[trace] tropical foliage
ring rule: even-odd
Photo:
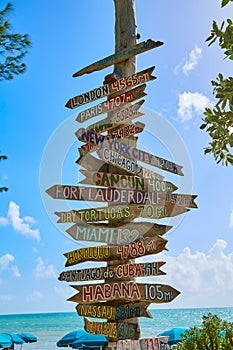
[[[0,162],[2,160],[6,160],[7,158],[8,157],[4,155],[0,155]],[[0,192],[6,191],[9,189],[6,187],[0,187]]]
[[[224,165],[233,165],[233,156],[232,152],[233,142],[233,77],[224,78],[220,72],[215,81],[212,81],[213,93],[217,101],[216,105],[212,108],[206,108],[204,114],[203,123],[200,128],[206,130],[211,138],[209,146],[205,148],[204,153],[212,153],[217,163],[221,163]],[[228,59],[233,60],[233,22],[231,19],[227,19],[226,24],[224,20],[220,27],[214,20],[210,36],[206,40],[209,46],[213,44],[217,40],[220,47],[224,50],[225,58]],[[221,4],[224,8],[231,0],[222,0]]]
[[[4,9],[0,10],[0,81],[13,79],[15,75],[17,75],[25,72],[26,68],[26,63],[22,62],[24,58],[28,51],[26,50],[32,45],[27,34],[22,35],[17,33],[13,33],[11,29],[11,25],[9,21],[9,16],[13,9],[12,3],[9,2]]]
[[[224,321],[216,315],[209,313],[203,316],[202,321],[201,327],[193,327],[188,330],[182,337],[182,342],[172,347],[172,350],[228,350],[233,349],[233,322]]]

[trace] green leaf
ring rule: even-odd
[[[205,123],[204,123],[200,126],[200,130],[201,128],[202,130],[206,128],[207,124]]]

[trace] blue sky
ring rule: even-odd
[[[66,1],[56,0],[35,2],[23,0],[14,0],[15,13],[11,18],[14,30],[30,34],[33,45],[26,59],[28,69],[25,74],[0,84],[1,137],[0,150],[10,158],[0,164],[0,185],[9,187],[9,192],[1,194],[0,217],[0,314],[60,311],[74,311],[75,304],[66,301],[73,293],[69,285],[57,280],[58,274],[64,270],[65,260],[63,253],[82,246],[67,237],[64,233],[68,226],[56,225],[53,211],[58,211],[62,204],[49,198],[43,193],[47,185],[52,186],[61,178],[63,184],[76,184],[78,179],[77,148],[81,144],[75,139],[74,132],[80,127],[74,119],[81,108],[73,112],[64,107],[69,98],[102,85],[105,75],[112,73],[112,67],[77,78],[71,78],[74,72],[114,52],[114,10],[113,1],[107,0]],[[163,157],[176,156],[184,167],[184,183],[180,183],[181,187],[192,186],[191,193],[198,194],[197,202],[198,207],[174,222],[175,229],[166,235],[169,251],[155,258],[167,260],[163,270],[168,274],[157,279],[160,283],[167,283],[181,291],[181,295],[166,307],[188,307],[233,306],[233,209],[232,168],[216,165],[212,157],[203,155],[203,148],[207,146],[209,139],[207,134],[199,129],[204,108],[214,102],[210,83],[220,71],[226,76],[232,75],[232,63],[224,60],[223,52],[216,45],[208,48],[205,41],[209,34],[214,18],[220,23],[224,18],[232,17],[232,4],[221,10],[219,0],[173,1],[136,0],[136,8],[138,31],[141,35],[140,42],[149,39],[164,41],[163,46],[139,55],[137,59],[137,71],[156,65],[154,73],[158,79],[148,83],[146,89],[145,116],[139,120],[148,124],[149,131],[142,133],[139,138],[140,144],[155,154]],[[176,185],[181,181],[176,175],[163,174]],[[1,7],[7,2],[1,0]]]

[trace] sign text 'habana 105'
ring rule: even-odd
[[[117,80],[110,84],[106,84],[104,85],[69,99],[65,106],[69,108],[73,109],[101,98],[103,98],[109,95],[120,92],[130,87],[133,87],[138,85],[143,84],[149,81],[156,79],[155,77],[151,75],[155,67],[154,66],[145,70]]]
[[[91,304],[94,302],[119,300],[134,301],[146,301],[152,303],[168,303],[175,299],[175,298],[181,293],[169,285],[157,284],[150,284],[146,283],[144,284],[133,282],[128,282],[120,281],[122,282],[96,284],[79,286],[80,285],[73,285],[71,286],[79,292],[70,298],[68,300],[73,302]]]
[[[92,224],[84,223],[75,224],[66,230],[66,231],[72,238],[78,241],[98,242],[105,243],[111,245],[122,245],[131,243],[139,240],[143,240],[147,238],[153,238],[156,236],[162,236],[172,228],[171,226],[157,224],[143,221],[135,223],[133,222],[119,224],[119,223],[114,226],[114,222],[110,225],[105,223],[90,223]]]

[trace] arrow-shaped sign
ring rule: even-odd
[[[99,135],[94,132],[90,131],[89,130],[86,134],[88,138],[88,142],[85,144],[81,146],[82,151],[80,152],[83,156],[84,154],[96,151],[100,146],[101,148],[101,143],[105,140],[109,138],[112,139],[119,139],[117,138],[123,139],[125,138],[134,136],[136,134],[140,133],[144,130],[145,124],[140,122],[135,122],[137,123],[126,124],[119,128],[110,130],[109,134],[105,136],[106,135]]]
[[[130,103],[147,95],[144,91],[146,87],[146,83],[129,91],[125,92],[122,93],[110,98],[106,101],[95,106],[85,110],[79,113],[76,119],[76,121],[82,123],[90,119],[98,116],[102,114],[110,112],[125,105],[125,104]]]
[[[138,277],[156,276],[166,274],[159,268],[165,264],[165,262],[146,262],[144,263],[140,263],[136,264],[130,263],[115,265],[111,265],[111,267],[107,266],[108,267],[102,267],[73,270],[64,271],[60,274],[58,279],[61,281],[71,282],[82,281],[92,281],[106,279],[120,279]]]
[[[123,260],[127,260],[133,258],[137,258],[146,255],[156,254],[164,250],[167,242],[168,241],[159,236],[155,236],[157,237],[147,239],[140,241],[135,242],[121,246],[103,246],[89,247],[77,249],[64,254],[67,259],[65,266],[71,266],[82,262],[91,261],[102,261]]]
[[[139,205],[135,204],[124,206],[116,206],[95,208],[78,210],[73,210],[66,212],[54,212],[59,218],[58,223],[70,223],[91,222],[95,222],[109,220],[114,220],[118,221],[119,219],[126,218],[130,220],[140,217],[150,219],[159,219],[167,217],[173,217],[187,212],[190,210],[185,207],[180,206],[173,203],[166,203],[166,206],[154,205]]]
[[[182,170],[182,166],[177,164],[173,162],[149,153],[147,152],[119,141],[120,140],[112,140],[108,139],[101,143],[102,146],[97,152],[100,158],[106,161],[110,161],[117,166],[119,162],[119,159],[126,157],[136,162],[139,161],[172,173],[183,176]]]
[[[117,93],[126,89],[132,87],[142,84],[148,81],[156,79],[155,77],[151,75],[155,67],[154,66],[145,70],[117,80],[110,84],[106,84],[87,92],[69,99],[65,106],[72,109],[76,108],[85,104],[115,93]]]
[[[107,319],[111,321],[121,321],[132,318],[137,317],[142,317],[153,318],[152,314],[146,308],[151,304],[148,302],[139,301],[135,302],[132,302],[116,306],[111,306],[107,303],[101,302],[103,303],[85,304],[79,304],[75,307],[79,316],[89,317],[96,318],[102,318]]]
[[[135,119],[143,115],[143,113],[139,112],[139,108],[142,106],[145,101],[146,100],[142,100],[137,103],[133,105],[132,104],[128,104],[123,107],[120,109],[114,112],[112,116],[108,115],[108,117],[89,126],[86,129],[82,128],[78,129],[75,134],[77,138],[81,141],[86,141],[90,140],[90,132],[92,132],[91,137],[93,138],[94,134],[93,133],[99,134],[116,128],[117,127],[122,124],[128,123],[134,119]],[[101,138],[103,143],[103,138],[99,137],[98,139],[95,135],[95,139],[101,140]]]
[[[116,222],[115,226],[107,224],[92,224],[82,223],[73,225],[68,229],[66,231],[72,238],[78,241],[100,242],[110,244],[108,245],[128,244],[138,240],[142,240],[146,238],[163,235],[172,228],[171,226],[161,225],[143,221],[135,223],[133,222],[120,224]]]
[[[171,302],[181,293],[169,285],[157,284],[149,284],[147,283],[143,284],[134,282],[120,281],[122,282],[109,283],[86,285],[81,286],[73,285],[71,286],[79,292],[67,300],[73,302],[89,304],[105,300],[109,301],[113,300],[140,301],[146,301],[152,303],[166,303]]]
[[[138,339],[140,332],[139,328],[136,324],[128,323],[124,323],[118,322],[120,323],[112,322],[95,322],[91,321],[86,318],[84,318],[85,326],[84,324],[84,329],[88,332],[92,334],[96,334],[106,336],[110,339],[112,340],[123,339]]]
[[[78,164],[84,168],[91,171],[98,171],[107,173],[124,174],[129,174],[132,172],[131,171],[124,168],[124,169],[118,165],[118,167],[114,165],[110,162],[105,162],[95,157],[90,154],[86,153],[85,156],[81,155],[80,156],[76,162]],[[140,176],[144,178],[161,179],[165,178],[161,175],[151,170],[141,166],[141,170],[139,175],[137,176]],[[130,164],[129,162],[128,165]]]
[[[144,204],[158,205],[162,206],[168,203],[174,203],[178,205],[190,208],[198,208],[194,201],[197,195],[181,194],[176,194],[168,192],[160,192],[152,191],[150,192],[126,189],[116,188],[88,187],[65,185],[55,185],[46,190],[46,191],[52,198],[57,199],[67,200],[86,201],[90,201],[107,203],[118,204]]]
[[[85,170],[81,169],[80,171],[86,178],[79,182],[80,184],[84,184],[111,188],[115,188],[128,189],[142,191],[169,192],[175,192],[178,188],[173,183],[156,179],[144,179],[144,178],[132,175],[126,175],[100,172],[90,171]]]
[[[84,68],[73,74],[73,77],[77,77],[88,73],[88,74],[94,71],[97,71],[116,64],[129,59],[129,58],[139,54],[160,46],[164,43],[160,41],[154,41],[150,39],[148,39],[148,40],[134,45],[130,47],[128,47],[121,51],[117,52],[98,61]]]

